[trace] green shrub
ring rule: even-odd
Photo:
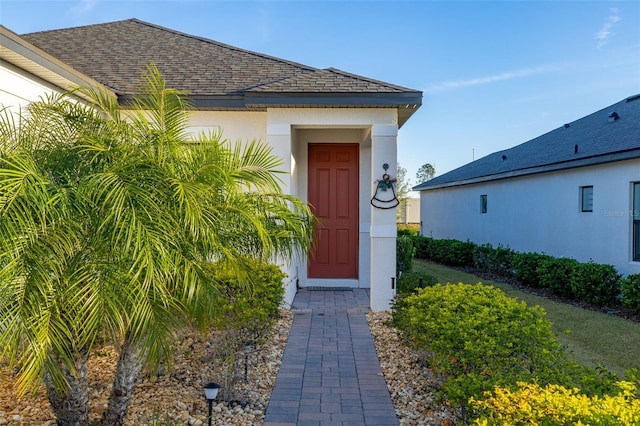
[[[502,277],[515,277],[526,286],[547,288],[556,295],[584,301],[588,303],[600,306],[614,303],[621,291],[621,277],[612,265],[598,264],[593,262],[581,263],[574,259],[566,258],[557,258],[538,253],[518,253],[507,247],[500,245],[495,248],[490,244],[477,245],[469,241],[464,242],[451,239],[435,239],[416,236],[413,238],[416,257],[430,260],[446,265],[458,267],[474,266],[478,271],[492,273]],[[630,306],[640,311],[640,302],[633,302],[640,299],[640,290],[634,290],[633,282],[626,282],[622,296]]]
[[[415,249],[413,244],[414,238],[408,235],[401,235],[396,240],[396,276],[399,277],[402,273],[411,272],[413,268],[413,258],[415,253]]]
[[[433,239],[428,237],[420,236],[413,237],[413,242],[415,250],[415,257],[422,259],[431,259],[429,251],[430,249],[430,244]]]
[[[546,382],[570,382],[571,378],[565,370],[569,363],[551,329],[551,323],[546,319],[544,310],[538,306],[528,308],[525,303],[508,297],[500,290],[493,287],[481,285],[470,285],[459,283],[429,287],[407,297],[393,307],[393,320],[400,333],[410,345],[428,352],[430,366],[445,377],[443,388],[447,399],[451,402],[465,406],[470,397],[478,397],[497,386],[511,386],[517,382],[537,379]]]
[[[473,261],[474,267],[480,271],[492,273],[502,277],[509,277],[513,276],[513,260],[514,252],[510,248],[499,245],[494,249],[491,244],[486,244],[482,245],[474,246],[473,257]]]
[[[629,308],[633,309],[640,314],[640,274],[632,274],[623,279],[621,286],[622,294],[621,301],[623,305]]]
[[[464,242],[452,239],[442,239],[438,240],[434,239],[429,242],[428,258],[437,262],[452,266],[473,266],[473,252],[476,245],[470,241]]]
[[[527,253],[515,253],[513,257],[513,266],[515,278],[523,284],[532,287],[541,287],[540,277],[538,269],[542,262],[550,259],[551,257],[547,255],[533,252]]]
[[[218,264],[210,264],[207,270],[219,291],[217,300],[209,300],[207,308],[211,311],[215,327],[218,332],[217,344],[213,349],[212,362],[216,363],[223,372],[223,377],[218,378],[222,385],[222,398],[228,401],[235,397],[235,384],[241,375],[242,365],[247,350],[255,351],[265,341],[272,329],[279,315],[279,308],[283,302],[284,290],[282,281],[286,276],[279,267],[257,261],[247,260],[243,262],[244,271],[239,273],[237,269]]]
[[[598,264],[591,262],[585,263],[579,263],[574,267],[571,278],[571,284],[573,295],[579,299],[595,305],[601,306],[614,303],[620,291],[620,276],[612,265]]]
[[[234,268],[229,268],[216,264],[212,264],[209,270],[219,290],[218,312],[215,317],[220,326],[228,326],[232,323],[234,327],[242,327],[252,322],[263,323],[278,317],[278,310],[282,303],[284,295],[284,288],[282,282],[286,275],[278,266],[248,259],[245,263],[247,270],[243,273],[237,273]],[[234,322],[230,323],[232,317]]]
[[[474,266],[478,271],[485,272],[489,272],[490,270],[492,251],[493,253],[493,246],[489,243],[486,244],[478,245],[474,248],[473,257],[473,262]]]
[[[397,235],[399,236],[406,235],[413,236],[417,236],[419,233],[420,225],[418,224],[398,224],[397,227]]]
[[[413,272],[405,272],[397,279],[397,292],[400,296],[407,295],[415,291],[416,289],[433,286],[438,282],[437,278],[431,275],[421,273]]]
[[[537,270],[539,277],[541,287],[546,288],[558,295],[571,298],[575,297],[572,285],[572,276],[574,271],[580,263],[574,259],[566,258],[558,258],[550,257],[541,261]]]

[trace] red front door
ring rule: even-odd
[[[315,243],[310,255],[308,274],[309,278],[358,278],[358,249],[359,227],[358,190],[359,162],[358,158],[359,146],[355,144],[309,144],[308,177],[308,197],[314,214],[320,219],[315,231]]]

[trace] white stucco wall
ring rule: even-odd
[[[190,120],[189,125],[198,129],[209,129],[215,127],[222,131],[223,137],[233,142],[242,141],[260,140],[266,143],[267,127],[267,112],[208,111],[195,111],[190,113]]]
[[[502,244],[520,252],[543,252],[556,257],[571,257],[584,262],[592,260],[598,263],[612,264],[623,274],[640,273],[640,262],[632,262],[631,243],[632,217],[629,213],[631,209],[631,183],[640,181],[640,159],[520,177],[490,182],[421,192],[421,215],[423,235],[439,239],[452,238],[464,241],[468,239],[478,244],[489,243],[495,245]],[[593,186],[593,212],[580,212],[580,190],[581,186]],[[480,197],[483,193],[487,195],[487,214],[480,214]]]
[[[339,286],[346,285],[371,289],[371,306],[373,310],[387,309],[395,293],[390,284],[395,274],[395,245],[396,235],[395,210],[380,210],[372,207],[369,202],[374,192],[374,182],[384,174],[383,163],[390,165],[388,172],[393,178],[396,174],[397,160],[398,111],[394,108],[275,108],[264,111],[197,111],[190,114],[190,129],[193,133],[222,131],[224,137],[233,142],[257,139],[271,146],[274,154],[282,158],[281,176],[283,191],[307,200],[307,152],[309,143],[356,143],[360,146],[359,207],[359,275],[357,280],[334,280],[329,284]],[[0,27],[0,37],[3,41],[0,47],[0,106],[16,110],[50,92],[59,92],[72,87],[91,85],[101,87],[99,83],[25,41],[8,30]],[[296,284],[308,285],[306,257],[301,256],[282,266],[289,276],[285,286],[285,300],[291,304],[296,291]]]
[[[307,146],[309,142],[356,143],[360,144],[360,205],[359,279],[345,284],[356,287],[369,288],[376,286],[371,277],[380,280],[377,290],[372,290],[372,309],[387,309],[394,293],[386,288],[395,272],[395,212],[373,213],[369,201],[372,195],[373,181],[383,174],[382,163],[388,163],[390,167],[389,174],[396,176],[397,111],[393,109],[282,108],[259,112],[209,111],[196,111],[191,113],[189,128],[195,132],[215,130],[222,130],[223,136],[233,142],[257,139],[270,145],[274,153],[283,159],[281,178],[285,192],[307,199]],[[42,95],[57,90],[56,86],[4,62],[0,62],[0,104],[16,109],[38,99]],[[285,285],[285,301],[291,304],[296,292],[296,282],[307,286],[307,258],[296,258],[291,262],[281,265],[288,275]],[[379,129],[376,148],[375,163],[372,163],[373,129]],[[385,262],[372,262],[374,248],[389,260]],[[334,285],[346,285],[334,281]]]
[[[360,147],[360,193],[359,212],[360,222],[359,255],[359,276],[357,280],[309,280],[307,276],[307,261],[303,258],[289,269],[290,281],[287,293],[292,299],[295,292],[291,289],[297,281],[301,286],[318,285],[350,286],[364,288],[371,288],[371,309],[388,309],[389,302],[393,296],[390,292],[375,291],[383,287],[390,287],[390,278],[395,275],[395,212],[385,215],[374,216],[369,202],[372,195],[374,175],[380,178],[383,172],[382,163],[386,161],[390,166],[389,174],[396,176],[397,112],[393,109],[352,109],[284,108],[282,109],[269,109],[267,123],[267,142],[283,155],[290,149],[291,157],[289,164],[292,178],[289,184],[293,194],[297,195],[303,199],[307,199],[307,155],[309,143],[358,143]],[[389,258],[393,257],[393,268],[384,262],[371,262],[375,255],[371,249],[374,245],[384,251]],[[380,164],[376,164],[372,150],[375,129],[384,129],[378,149]],[[374,238],[372,231],[381,227],[388,227],[383,242],[381,234]]]
[[[61,92],[60,89],[48,84],[40,79],[3,61],[0,61],[0,106],[8,108],[12,111],[17,112],[22,107],[26,106],[28,103],[37,101],[44,95],[56,91]]]
[[[359,193],[359,276],[357,280],[309,280],[307,276],[307,258],[297,258],[288,264],[281,265],[288,275],[285,285],[285,303],[292,303],[296,290],[296,285],[347,286],[365,288],[370,288],[375,285],[375,279],[379,280],[376,290],[372,290],[372,309],[387,309],[394,294],[391,290],[391,279],[395,274],[395,210],[373,213],[370,201],[373,191],[373,181],[383,175],[382,163],[390,164],[389,174],[396,176],[397,113],[395,109],[360,109],[282,108],[259,112],[236,112],[202,111],[192,113],[190,126],[197,131],[218,128],[223,131],[223,136],[232,141],[258,139],[273,147],[273,153],[284,159],[281,169],[287,173],[281,175],[284,191],[307,200],[308,143],[356,143],[360,145],[359,158],[360,164]],[[372,262],[374,245],[379,252],[378,258],[386,258],[387,262]],[[376,160],[372,160],[372,142],[377,141]]]

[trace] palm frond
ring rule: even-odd
[[[98,338],[137,346],[152,368],[169,355],[168,343],[177,326],[192,319],[204,325],[216,312],[211,306],[223,290],[207,271],[207,263],[215,261],[228,265],[239,274],[248,272],[247,259],[287,259],[305,252],[311,240],[312,214],[304,202],[282,192],[282,160],[267,146],[257,141],[231,143],[219,133],[201,134],[193,140],[186,132],[189,121],[189,104],[182,92],[169,88],[154,64],[145,73],[140,96],[123,108],[112,95],[98,89],[84,88],[77,89],[94,102],[93,108],[57,95],[33,104],[23,113],[0,114],[0,305],[0,356],[19,368],[19,383],[22,390],[32,389],[44,379],[63,392]]]

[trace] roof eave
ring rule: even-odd
[[[416,92],[389,93],[381,92],[275,92],[246,92],[245,97],[246,105],[297,105],[301,106],[316,105],[332,105],[346,107],[360,106],[393,107],[404,106],[418,109],[422,102],[422,92]]]
[[[187,95],[187,99],[196,110],[239,110],[254,109],[247,107],[244,96],[240,95]],[[131,104],[137,95],[133,94],[128,94],[124,95],[119,95],[118,98],[119,103],[125,106]]]
[[[640,148],[631,150],[590,157],[564,162],[517,170],[496,174],[433,184],[426,182],[411,188],[415,191],[426,191],[487,182],[516,177],[550,172],[597,165],[614,162],[640,158]]]
[[[398,93],[266,93],[250,92],[245,94],[229,95],[189,95],[188,97],[195,109],[202,110],[240,110],[263,111],[269,108],[396,108],[398,112],[399,127],[403,125],[417,110],[421,106],[422,98],[422,92]],[[117,98],[121,103],[126,105],[132,101],[134,95],[122,95]]]
[[[78,87],[96,87],[107,91],[115,96],[111,90],[102,84],[28,42],[18,35],[0,24],[0,59],[16,67],[24,70],[38,78],[64,90],[72,90]]]
[[[247,107],[255,108],[278,107],[316,107],[345,108],[396,108],[398,112],[398,123],[400,128],[422,104],[422,92],[385,93],[381,92],[371,93],[343,92],[286,92],[282,93],[266,92],[249,92],[244,96]]]

